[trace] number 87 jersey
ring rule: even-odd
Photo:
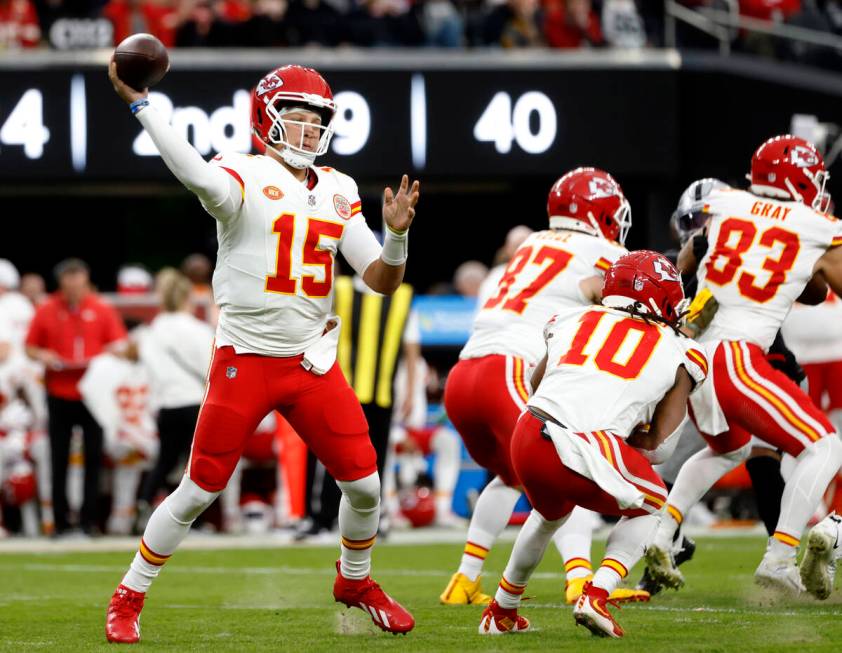
[[[460,355],[460,359],[476,358],[493,354],[515,356],[523,359],[529,364],[536,364],[546,351],[542,336],[543,329],[550,317],[561,310],[590,304],[579,285],[586,278],[604,274],[617,259],[627,253],[626,249],[613,241],[572,230],[543,230],[530,235],[513,256],[491,297],[485,301],[475,319],[472,334]]]
[[[842,222],[830,215],[819,212],[799,202],[779,200],[742,191],[728,189],[711,192],[706,209],[712,216],[708,224],[708,250],[698,267],[699,288],[708,287],[720,306],[708,330],[698,339],[702,342],[729,340],[742,340],[755,343],[767,351],[791,307],[811,279],[816,262],[830,247],[842,245]]]

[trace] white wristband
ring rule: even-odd
[[[381,254],[381,258],[387,265],[394,266],[398,266],[402,265],[406,262],[408,255],[408,248],[407,244],[408,238],[408,230],[401,233],[398,233],[387,227],[385,230],[384,241]]]

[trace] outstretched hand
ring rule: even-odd
[[[384,221],[392,229],[399,232],[406,231],[410,226],[415,216],[415,207],[420,196],[420,181],[414,180],[410,188],[408,176],[404,173],[397,194],[393,193],[391,187],[386,187],[384,191],[382,212]]]
[[[116,65],[113,54],[109,64],[108,75],[116,93],[122,99],[128,104],[148,96],[148,89],[139,92],[130,86],[124,83],[117,75]]]

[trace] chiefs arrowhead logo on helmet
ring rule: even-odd
[[[256,92],[257,96],[260,97],[271,91],[283,86],[283,81],[275,72],[269,74],[260,81],[257,87]]]
[[[660,280],[669,281],[678,281],[680,278],[678,272],[671,264],[667,265],[669,262],[664,259],[654,259],[653,266],[655,271],[659,276]]]
[[[814,166],[819,163],[819,159],[815,152],[803,146],[796,146],[790,149],[790,161],[797,167],[802,168]]]
[[[589,183],[589,190],[593,199],[605,198],[620,195],[617,186],[606,179],[597,177],[590,180]]]

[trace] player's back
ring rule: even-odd
[[[788,312],[811,278],[815,264],[831,245],[842,244],[839,221],[832,216],[820,213],[800,203],[763,197],[745,191],[725,190],[713,192],[709,197],[708,209],[711,214],[708,229],[709,249],[699,265],[699,287],[708,287],[720,305],[717,313],[701,340],[746,340],[768,349]]]
[[[610,241],[571,230],[546,230],[531,234],[514,255],[491,297],[484,303],[475,319],[471,336],[459,358],[473,358],[494,354],[519,356],[531,363],[537,362],[544,354],[542,331],[548,319],[560,310],[589,304],[581,292],[580,283],[585,278],[604,273],[614,261],[627,252],[623,247]]]
[[[677,368],[683,364],[695,382],[701,382],[707,374],[707,360],[693,340],[679,336],[668,326],[632,317],[627,312],[599,306],[568,310],[555,316],[545,329],[548,360],[544,376],[537,390],[528,403],[556,418],[565,426],[578,432],[609,431],[626,438],[638,424],[650,422],[657,404],[674,384]]]

